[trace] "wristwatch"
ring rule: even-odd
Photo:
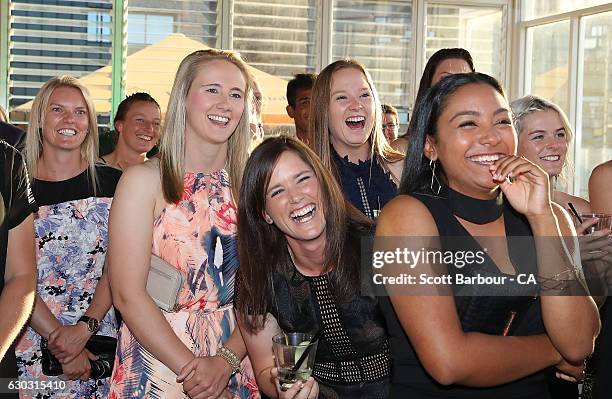
[[[93,334],[94,334],[98,331],[100,323],[98,320],[92,317],[87,316],[83,316],[79,318],[78,322],[84,322],[87,326],[89,332]]]

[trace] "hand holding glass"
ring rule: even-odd
[[[283,391],[289,389],[295,383],[299,381],[306,382],[311,375],[316,353],[318,341],[312,342],[314,335],[305,333],[294,333],[282,333],[278,334],[273,337],[273,350],[278,371],[280,386]],[[308,349],[307,356],[297,370],[294,369],[298,361]]]
[[[596,213],[579,213],[580,221],[574,214],[574,222],[577,227],[584,222],[591,221],[589,220],[597,219],[597,221],[585,230],[585,234],[590,234],[601,230],[608,229],[612,229],[612,215],[608,214]]]

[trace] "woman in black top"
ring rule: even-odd
[[[432,237],[431,251],[449,251],[454,257],[471,250],[483,260],[466,265],[451,261],[436,264],[423,262],[401,270],[410,274],[447,277],[450,284],[412,287],[387,285],[391,306],[386,309],[394,367],[391,397],[430,398],[548,398],[546,380],[537,372],[554,365],[565,372],[579,378],[584,358],[591,353],[600,326],[596,306],[581,284],[579,270],[567,255],[561,235],[572,236],[572,228],[563,210],[551,202],[547,176],[540,168],[524,159],[516,157],[516,137],[507,100],[499,83],[485,74],[453,74],[439,82],[417,103],[411,125],[414,139],[405,164],[399,196],[387,205],[380,217],[377,229],[377,249],[385,245],[384,236],[404,237],[408,246],[419,237]],[[461,284],[458,279],[459,274],[471,277],[488,277],[507,282],[500,284]],[[397,262],[391,262],[389,271],[402,266]]]
[[[2,392],[8,393],[8,379],[16,380],[17,369],[14,351],[11,345],[26,322],[33,305],[36,277],[36,266],[34,240],[33,213],[36,208],[30,189],[24,161],[18,152],[4,141],[0,139],[0,192],[2,200],[0,206],[0,312],[2,316],[0,320],[0,375]]]
[[[345,201],[338,185],[313,152],[296,139],[278,137],[266,140],[254,150],[247,164],[241,189],[238,214],[238,244],[241,267],[238,276],[238,289],[235,304],[241,329],[256,375],[259,388],[267,395],[285,398],[314,398],[327,398],[387,398],[390,369],[388,347],[383,318],[375,295],[361,295],[359,281],[361,237],[371,230],[371,222]],[[308,381],[299,393],[297,384],[286,392],[276,391],[271,338],[280,331],[314,333],[322,329],[323,333],[319,342],[313,371],[314,381]]]

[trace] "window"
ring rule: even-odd
[[[476,70],[490,75],[498,79],[503,84],[505,80],[505,53],[507,46],[502,6],[483,6],[475,7],[441,4],[431,4],[427,4],[425,44],[425,54],[426,60],[436,51],[442,48],[459,47],[467,49],[472,56]]]
[[[145,46],[159,42],[167,36],[173,33],[174,23],[174,19],[172,15],[141,14],[137,13],[128,13],[128,45],[133,53],[139,45]]]
[[[525,70],[525,93],[537,95],[555,102],[569,115],[569,104],[568,100],[569,80],[569,43],[570,25],[569,20],[557,22],[527,29],[526,59],[528,63]]]
[[[97,75],[99,79],[91,79],[92,72],[99,70],[109,64],[111,57],[111,34],[112,0],[91,0],[86,3],[80,2],[67,2],[63,4],[41,0],[33,0],[26,2],[12,2],[10,9],[10,40],[9,51],[10,55],[9,94],[9,107],[12,122],[19,124],[26,123],[33,98],[45,81],[55,76],[66,74],[79,77],[91,92],[101,125],[107,123],[109,118],[111,90],[110,68],[104,69]]]
[[[522,14],[524,20],[528,20],[571,11],[579,9],[608,3],[610,0],[548,0],[544,1],[530,0],[526,1],[522,0]]]
[[[405,124],[407,120],[408,108],[412,86],[413,57],[412,52],[412,1],[405,1],[337,0],[334,2],[333,17],[332,55],[333,60],[349,57],[356,59],[361,62],[372,76],[382,103],[386,103],[395,106],[400,114],[400,121]]]
[[[400,121],[405,125],[424,60],[442,46],[465,46],[472,52],[478,69],[504,80],[507,42],[506,11],[515,3],[509,0],[470,1],[466,7],[458,0],[124,0],[2,0],[0,8],[4,24],[0,24],[1,36],[10,35],[10,53],[0,54],[0,73],[10,74],[8,85],[0,81],[1,104],[10,101],[11,110],[31,101],[32,95],[48,77],[69,73],[83,78],[96,98],[96,105],[108,125],[111,107],[116,106],[123,96],[144,90],[156,98],[164,112],[178,65],[187,54],[199,49],[210,47],[236,50],[248,62],[264,93],[263,120],[268,133],[293,130],[293,122],[286,114],[285,84],[297,73],[316,73],[334,60],[347,57],[358,59],[371,73],[382,102],[394,105],[400,111]],[[116,6],[123,6],[123,19],[114,22],[113,17]],[[111,43],[117,37],[120,43]]]
[[[591,171],[596,165],[612,158],[612,60],[612,3],[603,4],[596,0],[556,0],[547,2],[522,1],[523,21],[519,27],[525,30],[524,84],[519,91],[520,95],[533,93],[551,100],[561,106],[567,114],[575,134],[573,150],[567,157],[573,159],[574,167],[568,179],[569,192],[588,199],[588,181]]]
[[[577,104],[579,112],[577,120],[577,147],[582,150],[577,153],[575,170],[577,183],[580,188],[580,194],[586,197],[588,188],[588,179],[593,168],[597,165],[612,158],[612,11],[583,17],[581,21],[581,53],[582,67],[578,77],[579,82]]]
[[[184,57],[194,51],[210,47],[219,47],[218,10],[221,4],[213,0],[166,0],[158,2],[147,0],[129,0],[127,10],[127,57],[124,61],[125,69],[124,77],[125,95],[141,92],[149,93],[160,105],[163,114],[165,114],[169,96],[178,66]]]
[[[294,0],[290,1],[276,0],[235,0],[234,5],[233,38],[233,47],[253,68],[253,74],[259,85],[263,95],[263,122],[267,134],[274,132],[287,132],[293,130],[293,120],[287,116],[285,108],[287,104],[285,97],[287,83],[296,73],[311,73],[315,72],[318,49],[316,38],[316,0]]]
[[[221,3],[214,0],[167,0],[161,1],[139,0],[129,0],[127,8],[127,31],[128,55],[149,45],[158,43],[170,35],[176,33],[196,41],[207,47],[221,47],[218,38],[218,9]]]
[[[87,40],[92,42],[96,42],[109,41],[111,33],[111,16],[109,13],[93,12],[89,12],[87,18],[88,23],[87,26]]]
[[[257,0],[236,0],[234,6],[233,48],[238,51],[249,64],[274,76],[288,80],[296,73],[310,73],[315,71],[315,56],[316,52],[315,33],[315,18],[316,14],[315,1],[311,0],[297,0],[289,2],[280,1],[276,2]]]

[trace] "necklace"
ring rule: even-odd
[[[303,276],[309,278],[313,278],[324,274],[326,274],[321,271],[317,272],[318,271],[308,271],[306,270],[302,271],[298,265],[295,259],[293,252],[289,246],[287,246],[287,247],[293,266],[298,273]],[[310,275],[314,273],[318,273],[314,275]]]
[[[501,193],[495,198],[488,200],[482,200],[467,196],[448,187],[448,202],[451,208],[453,214],[467,221],[477,224],[484,224],[492,222],[502,216],[503,210],[503,197]]]

